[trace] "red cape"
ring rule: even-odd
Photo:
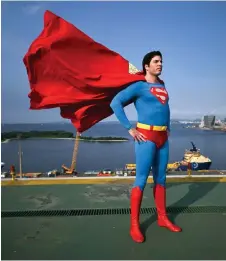
[[[44,28],[39,36],[34,40],[25,56],[23,60],[26,67],[31,91],[28,96],[30,99],[30,109],[36,110],[41,109],[46,109],[59,107],[61,110],[61,117],[70,119],[78,131],[82,132],[88,129],[98,122],[110,116],[113,112],[109,105],[114,96],[121,90],[125,88],[131,83],[145,79],[143,73],[133,74],[129,74],[129,62],[117,53],[96,42],[67,21],[47,10],[44,15]]]

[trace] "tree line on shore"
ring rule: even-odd
[[[38,138],[75,138],[74,134],[72,132],[60,131],[34,131],[24,132],[14,131],[12,132],[3,132],[1,135],[1,140],[2,142],[8,140],[15,139],[19,139]],[[128,139],[121,137],[94,137],[84,136],[80,136],[79,139],[82,140],[88,140],[86,141],[94,140],[124,140],[124,141],[128,140]]]

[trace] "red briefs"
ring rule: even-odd
[[[160,131],[148,130],[137,127],[135,128],[141,133],[146,136],[147,140],[151,141],[155,143],[158,149],[162,147],[168,139],[168,135],[167,131]]]

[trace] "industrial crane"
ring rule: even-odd
[[[76,174],[76,167],[77,157],[79,142],[79,137],[82,135],[78,132],[76,132],[76,136],[74,146],[72,158],[71,167],[69,168],[65,166],[65,164],[62,165],[62,167],[64,171],[65,174]]]

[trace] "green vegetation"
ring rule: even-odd
[[[19,139],[38,138],[75,138],[74,134],[70,132],[62,131],[37,131],[23,132],[15,131],[13,132],[5,132],[1,134],[1,142],[3,142],[7,140],[16,139],[21,138]],[[78,138],[82,141],[128,141],[128,139],[127,138],[119,137],[91,137],[81,136]]]
[[[73,138],[73,133],[69,132],[61,131],[32,131],[28,132],[6,132],[1,134],[1,141],[4,141],[10,139],[17,139],[19,136],[21,139],[34,138]]]
[[[119,137],[88,137],[82,136],[81,135],[80,140],[89,141],[128,141],[128,139],[127,138]]]

